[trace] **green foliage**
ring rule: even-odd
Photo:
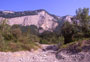
[[[90,51],[89,49],[90,47],[90,38],[83,38],[81,39],[80,39],[77,41],[66,44],[63,45],[63,47],[62,45],[58,51],[59,52],[63,50],[67,50],[69,52],[73,54],[83,51],[85,52]]]
[[[1,22],[0,27],[0,51],[17,51],[26,50],[37,49],[39,47],[38,44],[35,43],[40,41],[40,40],[38,36],[30,34],[30,31],[25,31],[27,32],[22,31],[21,27],[22,29],[22,27],[18,25],[15,25],[11,27],[12,26],[7,25],[5,20]],[[29,27],[29,29],[30,29],[30,28]]]
[[[61,43],[63,43],[63,37],[58,36],[55,32],[52,32],[47,31],[43,32],[40,36],[41,40],[40,38],[40,43],[43,44],[56,44],[60,42]]]
[[[82,8],[84,9],[78,8],[80,9],[76,10],[76,19],[74,20],[79,20],[79,22],[78,23],[74,23],[70,24],[69,22],[66,22],[63,24],[61,32],[64,37],[64,40],[65,44],[60,47],[60,51],[62,49],[65,49],[73,53],[79,52],[83,50],[88,50],[88,47],[90,47],[90,45],[88,44],[90,41],[89,42],[90,38],[90,22],[89,9],[87,8]],[[87,40],[88,38],[88,42]],[[86,49],[83,49],[84,48]]]
[[[13,36],[17,39],[22,36],[22,30],[21,32],[20,28],[15,28],[17,29],[12,29],[11,32]]]
[[[65,22],[62,27],[62,28],[61,32],[64,37],[64,40],[65,44],[69,43],[73,41],[73,37],[76,32],[76,30],[73,24],[68,23],[70,22]]]
[[[89,34],[90,30],[89,26],[90,24],[90,19],[89,12],[89,8],[82,8],[84,9],[78,8],[80,9],[76,10],[76,16],[77,20],[81,21],[79,23],[79,27],[82,29],[78,30],[83,33],[84,33],[84,37],[88,37],[90,33]]]
[[[8,22],[6,19],[0,22],[0,51],[17,51],[26,50],[37,49],[39,47],[38,44],[38,43],[43,44],[57,44],[62,46],[62,44],[64,48],[65,46],[68,47],[67,45],[74,46],[72,45],[77,43],[77,42],[75,43],[74,41],[78,41],[79,39],[86,38],[90,38],[90,22],[89,9],[87,8],[83,8],[85,9],[78,9],[76,12],[76,19],[80,21],[79,22],[77,25],[77,23],[73,23],[65,22],[62,26],[61,31],[56,33],[57,32],[53,32],[45,31],[44,32],[40,34],[39,31],[40,28],[37,28],[37,27],[33,25],[29,26],[25,26],[17,25],[10,26],[7,24]],[[25,13],[24,15],[21,11],[20,13],[8,14],[8,16],[6,15],[2,17],[4,17],[8,18],[12,17],[16,17],[20,16],[29,15],[31,14],[32,15],[36,14],[36,12],[30,13],[32,12],[23,12]],[[80,51],[81,46],[79,47],[77,47],[79,45],[73,45],[76,46],[78,51],[78,48]]]
[[[20,12],[8,13],[6,14],[1,11],[0,12],[0,17],[9,18],[19,17],[24,16],[32,15],[36,15],[38,13],[35,11],[26,11]]]

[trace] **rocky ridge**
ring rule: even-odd
[[[14,13],[16,12],[5,11],[2,13],[0,13],[0,21],[5,19],[5,17],[8,21],[8,24],[12,26],[12,25],[16,24],[26,26],[34,25],[38,27],[36,28],[41,28],[45,31],[51,31],[55,30],[55,29],[63,24],[63,22],[67,21],[72,22],[71,18],[73,17],[71,16],[67,16],[61,17],[54,15],[48,13],[47,11],[43,10],[36,10],[35,11],[31,11],[27,12],[29,11],[24,12],[26,11],[22,12],[18,12]],[[16,13],[17,15],[18,16],[15,15]],[[7,15],[7,19],[6,17]],[[13,16],[15,17],[12,17]]]

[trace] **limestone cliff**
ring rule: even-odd
[[[46,11],[44,10],[36,10],[34,11],[30,11],[18,12],[14,12],[10,11],[12,12],[8,11],[3,11],[1,12],[0,10],[0,21],[6,18],[7,20],[8,18],[8,24],[12,26],[12,25],[17,24],[25,26],[35,25],[36,26],[39,28],[41,28],[46,31],[49,30],[47,31],[52,31],[56,28],[59,27],[60,29],[60,27],[65,20],[68,20],[70,23],[71,21],[72,16],[67,16],[61,17],[50,14]]]

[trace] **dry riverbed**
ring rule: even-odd
[[[52,48],[53,47],[49,47],[49,49],[48,47],[46,51],[46,46],[47,47],[50,45],[42,45],[42,48],[36,51],[31,51],[33,52],[27,51],[13,52],[0,52],[0,62],[59,62],[55,55],[56,51],[52,49]],[[51,48],[51,51],[50,49],[50,48]]]
[[[36,51],[26,51],[12,52],[0,52],[0,62],[90,62],[90,52],[82,52],[75,54],[70,54],[65,52],[67,51],[62,51],[57,54],[56,55],[57,50],[56,46],[52,45],[41,45],[42,48],[41,48]]]

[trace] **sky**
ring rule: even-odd
[[[75,13],[76,9],[81,8],[90,8],[90,0],[0,0],[0,10],[4,10],[19,11],[34,10],[40,9],[44,9],[50,13],[53,14],[60,16],[71,15],[75,15]]]

